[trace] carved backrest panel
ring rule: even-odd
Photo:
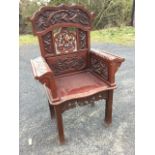
[[[88,39],[87,41],[88,35],[87,37],[87,32],[79,29],[79,49],[84,49],[88,47],[87,43]]]
[[[52,30],[54,31],[50,31],[46,33],[40,37],[41,43],[42,56],[51,55],[49,56],[54,56],[58,54],[62,54],[66,53],[66,54],[70,52],[74,52],[82,50],[88,50],[89,46],[88,41],[88,34],[89,32],[83,30],[78,28],[72,27],[62,27],[58,28]]]
[[[47,32],[44,36],[43,34],[40,39],[41,40],[40,47],[41,45],[41,50],[43,51],[41,51],[43,56],[46,54],[50,54],[54,55],[55,53],[55,51],[53,39],[53,35],[51,31]]]
[[[75,52],[63,55],[58,55],[55,57],[48,57],[47,59],[47,63],[48,63],[50,68],[51,68],[55,75],[58,75],[74,71],[79,71],[86,68],[87,66],[87,52],[85,51],[81,52]]]
[[[45,59],[55,73],[56,75],[64,73],[66,73],[69,71],[74,71],[83,69],[87,65],[87,61],[86,57],[89,50],[90,43],[89,34],[92,27],[91,26],[92,21],[94,17],[94,13],[92,12],[88,12],[83,6],[75,5],[59,5],[61,6],[53,7],[44,7],[42,8],[33,15],[30,19],[31,23],[32,21],[33,31],[34,35],[38,35],[41,53],[41,54]],[[78,54],[82,52],[85,54]]]

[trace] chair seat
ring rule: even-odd
[[[107,84],[101,79],[99,78],[95,75],[89,71],[83,71],[85,72],[80,72],[69,74],[68,74],[61,76],[57,76],[55,77],[57,88],[57,92],[60,99],[60,101],[51,104],[59,104],[65,101],[74,99],[78,98],[82,98],[93,95],[94,94],[103,91],[113,89],[116,87],[111,87]],[[48,91],[48,95],[51,99],[51,96]]]

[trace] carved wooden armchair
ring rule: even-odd
[[[63,126],[62,113],[66,110],[75,107],[77,103],[80,106],[85,105],[90,103],[92,104],[96,101],[102,99],[106,99],[105,116],[105,122],[109,125],[112,121],[112,113],[113,91],[116,87],[115,80],[115,74],[117,70],[121,64],[124,60],[124,58],[100,51],[95,51],[90,49],[90,31],[92,28],[92,22],[94,18],[94,12],[88,12],[84,7],[77,5],[72,5],[68,6],[64,5],[61,5],[57,7],[43,7],[38,11],[30,18],[29,18],[32,23],[33,32],[38,38],[41,52],[41,56],[35,59],[31,60],[34,77],[38,80],[43,84],[48,98],[51,118],[56,117],[57,123],[58,132],[60,143],[64,143],[64,133]]]

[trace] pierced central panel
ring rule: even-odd
[[[54,39],[55,37],[55,44],[56,52],[57,54],[62,53],[72,52],[77,50],[76,36],[76,32],[68,30],[67,28],[61,28],[59,32],[55,34]]]

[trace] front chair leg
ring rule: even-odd
[[[59,138],[60,143],[63,144],[65,142],[64,135],[63,122],[62,115],[60,107],[61,108],[58,104],[58,106],[54,106],[55,113],[57,121],[57,126]]]
[[[112,123],[112,110],[113,96],[113,90],[109,90],[108,93],[108,97],[106,101],[105,114],[105,123],[108,125]]]

